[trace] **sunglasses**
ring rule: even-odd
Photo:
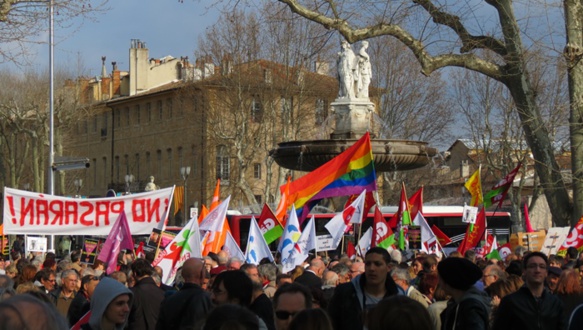
[[[275,311],[275,314],[278,319],[282,320],[286,320],[290,318],[297,314],[298,312],[279,311],[278,311]]]

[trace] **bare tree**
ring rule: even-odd
[[[7,62],[12,62],[18,64],[22,64],[26,61],[26,57],[30,52],[30,45],[38,43],[45,43],[49,41],[38,41],[33,38],[38,36],[49,29],[49,3],[52,3],[54,12],[54,23],[56,27],[71,27],[74,23],[72,22],[74,18],[81,17],[85,19],[94,19],[96,14],[106,11],[107,0],[4,0],[0,2],[0,45],[0,63]]]
[[[531,33],[528,40],[529,44],[551,40],[558,34],[553,29],[554,25],[544,26],[544,19],[554,14],[560,16],[556,9],[541,2],[538,13],[533,3],[524,4],[508,0],[487,0],[484,6],[462,2],[443,5],[431,0],[421,0],[394,2],[361,1],[357,2],[277,0],[288,5],[291,10],[307,19],[339,32],[350,42],[386,35],[394,37],[412,52],[420,64],[423,73],[429,75],[443,67],[460,67],[480,73],[502,83],[509,91],[525,134],[525,138],[535,158],[535,168],[549,205],[554,223],[560,227],[575,222],[580,216],[583,209],[583,182],[574,178],[575,212],[558,164],[554,156],[551,138],[536,98],[536,91],[527,62],[526,49],[523,40],[524,35]],[[581,4],[576,1],[567,1],[565,6],[569,36],[572,40],[571,47],[565,50],[572,55],[571,84],[582,79],[576,80],[574,73],[579,70],[583,36],[578,32],[583,18],[580,8]],[[577,133],[583,130],[583,121],[574,122],[571,115],[571,137],[574,177],[583,176],[583,171],[579,171],[583,154],[577,150],[583,145],[583,135]],[[571,106],[582,107],[578,101],[579,88],[574,87],[571,97]],[[515,14],[515,6],[523,10],[518,13],[528,15],[528,20],[521,20]],[[487,10],[494,10],[499,25],[494,25],[492,18],[487,15]],[[493,55],[488,58],[481,56],[480,49]],[[552,17],[551,21],[555,22],[561,17]]]

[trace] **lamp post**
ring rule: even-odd
[[[190,173],[191,168],[188,166],[186,167],[181,167],[180,169],[180,173],[184,183],[184,197],[183,206],[184,210],[183,225],[187,224],[186,223],[187,217],[187,180]]]
[[[74,180],[74,184],[77,190],[76,191],[76,197],[80,197],[80,189],[82,188],[83,184],[83,179],[79,178],[77,178]]]
[[[131,184],[134,180],[134,176],[131,174],[127,174],[125,175],[126,191],[126,195],[129,194],[130,194],[130,186]]]

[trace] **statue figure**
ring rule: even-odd
[[[338,70],[339,86],[339,98],[346,98],[350,99],[355,97],[354,86],[355,55],[351,48],[350,44],[346,41],[343,41],[341,44],[342,51],[337,54],[339,55],[337,65]]]
[[[363,41],[358,55],[358,78],[357,85],[358,93],[357,98],[369,98],[369,87],[371,79],[372,73],[371,67],[370,58],[366,51],[368,47],[368,41]]]
[[[147,183],[145,189],[145,191],[153,191],[158,189],[158,188],[154,182],[155,179],[154,176],[149,176],[150,182]]]

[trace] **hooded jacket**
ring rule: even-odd
[[[126,294],[130,295],[130,302],[133,297],[133,293],[127,288],[124,285],[113,279],[105,276],[96,287],[90,302],[91,308],[91,315],[89,321],[89,326],[93,329],[101,329],[101,320],[109,304],[116,298],[121,295]],[[116,325],[116,329],[122,330],[126,324]]]
[[[488,297],[487,294],[473,286],[468,290],[467,290],[458,302],[451,298],[448,302],[446,308],[441,315],[442,329],[451,330],[465,329],[486,330],[489,328],[489,321],[491,298]]]

